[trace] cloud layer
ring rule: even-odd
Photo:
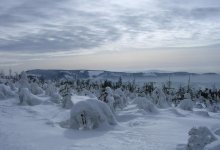
[[[220,46],[220,0],[152,0],[140,0],[136,1],[132,0],[61,0],[2,0],[0,4],[0,56],[3,56],[0,62],[0,66],[13,66],[23,63],[36,60],[44,60],[48,58],[69,56],[86,54],[101,53],[111,51],[120,51],[124,52],[129,51],[142,50],[147,51],[159,49],[164,51],[168,48],[174,48],[178,49],[185,48],[189,50],[197,49],[217,50]]]
[[[129,48],[141,48],[183,46],[198,46],[214,44],[218,42],[220,38],[220,1],[216,0],[209,1],[203,0],[197,0],[193,1],[189,0],[182,1],[174,0],[142,0],[138,1],[124,0],[114,0],[110,1],[104,0],[62,0],[22,0],[18,1],[10,0],[3,0],[0,5],[0,51],[23,52],[29,52],[33,53],[71,51],[76,50],[80,53],[80,49],[92,49],[101,47],[105,45],[112,45],[118,49]]]

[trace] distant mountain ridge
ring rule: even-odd
[[[101,78],[103,79],[124,77],[131,78],[153,77],[174,76],[180,76],[199,75],[218,75],[215,73],[209,73],[201,74],[185,72],[133,72],[135,73],[129,72],[116,72],[112,71],[96,70],[48,70],[37,69],[33,70],[30,70],[26,71],[28,75],[33,75],[45,78],[46,79],[59,79],[63,78],[70,79],[84,79],[97,78]]]

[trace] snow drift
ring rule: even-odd
[[[70,124],[70,128],[77,129],[94,129],[99,127],[102,125],[115,125],[116,123],[115,117],[114,116],[112,112],[106,103],[103,102],[96,99],[88,99],[84,101],[80,101],[73,106],[71,110]]]

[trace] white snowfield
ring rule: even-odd
[[[170,107],[162,109],[154,109],[157,113],[148,112],[150,103],[146,103],[144,108],[138,107],[137,103],[131,102],[122,110],[116,111],[115,116],[117,122],[115,125],[105,126],[101,126],[93,130],[83,130],[71,129],[61,125],[63,122],[67,122],[70,118],[70,109],[65,109],[54,103],[40,103],[42,104],[32,106],[18,105],[19,101],[17,98],[8,98],[4,100],[0,100],[0,150],[175,150],[178,144],[187,144],[189,136],[188,133],[192,127],[205,126],[209,128],[217,138],[218,140],[206,146],[208,150],[219,150],[220,128],[220,113],[214,113],[208,112],[209,116],[200,115],[200,112],[195,113],[200,110],[194,109],[191,111],[184,110],[177,108]],[[81,102],[85,103],[89,98],[85,96],[72,96],[72,100],[75,106],[76,105]],[[49,98],[47,98],[38,96],[43,101]],[[139,99],[138,103],[143,103],[143,101]]]

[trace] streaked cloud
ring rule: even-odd
[[[17,1],[13,0],[2,0],[0,4],[0,55],[7,55],[10,60],[11,64],[18,62],[40,59],[44,59],[52,57],[59,57],[81,55],[107,52],[112,51],[112,52],[141,50],[146,51],[154,49],[183,48],[204,47],[208,49],[214,46],[219,48],[220,34],[220,0],[186,0],[182,1],[178,0],[140,0],[136,1],[128,0],[62,0],[21,0]]]

